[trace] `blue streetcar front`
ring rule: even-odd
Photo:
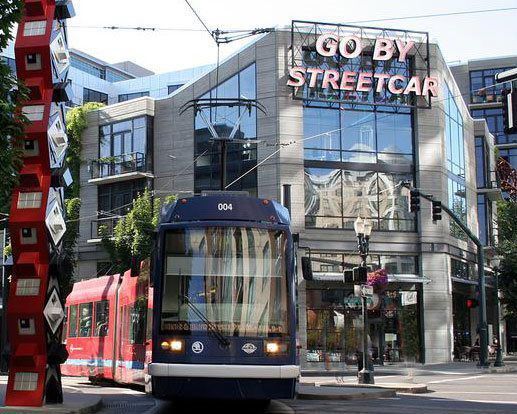
[[[274,202],[247,197],[223,194],[182,199],[169,208],[158,230],[157,257],[154,276],[153,358],[148,370],[152,377],[153,395],[162,398],[216,398],[261,400],[293,397],[299,368],[296,363],[293,247],[288,214],[285,208]]]

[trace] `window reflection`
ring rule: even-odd
[[[408,190],[399,185],[400,181],[412,180],[412,174],[406,173],[378,173],[374,171],[362,171],[316,168],[305,168],[305,205],[306,227],[342,228],[353,229],[353,223],[358,216],[370,218],[373,222],[374,228],[387,231],[415,231],[414,215],[409,212],[408,201]]]
[[[212,142],[212,136],[199,113],[195,118],[195,152],[194,157],[198,157],[195,166],[195,192],[198,193],[204,190],[220,190],[220,171],[221,155],[219,145]],[[255,64],[252,64],[222,83],[217,87],[200,97],[200,99],[221,98],[227,98],[256,99]],[[256,165],[257,153],[257,145],[252,143],[227,144],[227,160],[226,183],[230,183],[244,174]],[[229,136],[242,111],[247,111],[246,108],[232,107],[220,107],[203,110],[203,114],[213,125],[219,136]],[[257,135],[257,116],[256,111],[253,107],[250,114],[246,113],[241,119],[240,126],[235,136],[236,139],[255,139]],[[252,195],[257,195],[257,173],[255,169],[229,188],[229,190],[246,190]]]

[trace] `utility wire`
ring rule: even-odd
[[[233,181],[229,184],[224,187],[227,189],[234,184],[256,169],[265,162],[278,153],[285,147],[292,145],[301,143],[311,139],[326,135],[330,136],[331,134],[342,130],[348,127],[346,126],[340,128],[328,131],[301,139],[302,140],[295,140],[280,146],[279,148],[269,155],[259,163],[254,166]],[[476,92],[484,90],[507,83],[508,82],[500,82],[489,86],[469,91],[468,94],[469,96],[472,92]],[[460,94],[451,96],[454,98],[458,97],[462,97],[467,94]],[[436,100],[433,102],[443,102],[449,98],[441,98],[443,99]],[[392,113],[389,113],[384,116],[385,117],[392,115]],[[361,124],[359,122],[356,126]]]
[[[475,14],[496,12],[517,10],[517,7],[509,7],[507,8],[489,9],[468,11],[452,12],[432,14],[407,16],[400,17],[386,18],[366,20],[361,20],[348,22],[347,24],[368,23],[387,21],[395,21],[411,19],[416,19],[429,18],[450,16]]]
[[[194,14],[205,29],[209,34],[212,39],[217,43],[216,38],[215,40],[214,34],[207,26],[201,18],[196,11],[189,2],[188,0],[185,0],[186,3]]]
[[[387,21],[396,21],[412,19],[418,19],[440,17],[464,15],[488,13],[507,11],[513,11],[517,10],[517,7],[506,7],[508,8],[503,8],[476,10],[440,13],[433,14],[393,17],[365,20],[359,20],[346,22],[346,24],[352,24],[371,23]],[[148,31],[163,31],[192,32],[207,31],[214,40],[214,35],[199,16],[198,14],[187,0],[184,0],[204,27],[203,29],[168,27],[148,27],[116,26],[115,25],[109,26],[71,25],[66,26],[69,28],[103,29],[110,30],[125,30]],[[229,33],[235,33],[248,32],[250,29],[230,29],[232,30],[221,31],[220,34]]]

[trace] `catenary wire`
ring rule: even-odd
[[[344,24],[350,24],[371,23],[387,21],[396,21],[414,19],[419,19],[441,17],[476,14],[509,11],[513,11],[517,10],[517,7],[505,7],[507,8],[502,8],[475,10],[471,10],[421,15],[404,16],[398,17],[391,17],[375,19],[350,21]],[[208,31],[211,37],[214,38],[212,33],[198,15],[189,3],[185,0],[189,6],[196,15],[204,27],[204,29],[163,27],[115,26],[116,25],[108,26],[74,25],[67,25],[71,28],[98,29],[115,30],[155,31],[160,31],[195,32]],[[233,29],[229,30],[225,30],[225,32],[236,33],[249,31],[249,29]]]

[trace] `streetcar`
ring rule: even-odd
[[[151,332],[152,326],[152,289],[150,285],[149,261],[143,261],[139,272],[128,270],[122,274],[108,275],[75,283],[71,292],[66,301],[66,345],[69,356],[61,368],[63,374],[70,376],[87,376],[93,382],[100,382],[106,380],[124,384],[145,385],[149,383],[147,368],[152,352]]]
[[[157,231],[152,278],[154,285],[152,360],[149,366],[153,396],[164,399],[203,398],[212,399],[263,400],[294,397],[296,381],[299,375],[296,345],[294,251],[288,210],[275,201],[228,193],[216,193],[181,199],[164,209]]]

